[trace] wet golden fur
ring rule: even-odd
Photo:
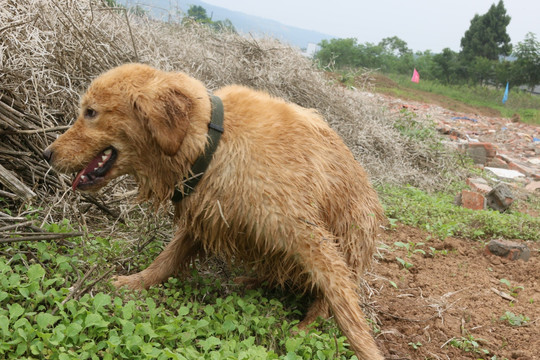
[[[260,275],[258,280],[280,285],[287,282],[300,291],[312,291],[316,298],[302,325],[331,312],[360,359],[382,359],[361,311],[356,291],[360,277],[372,256],[375,235],[382,212],[375,192],[369,183],[366,174],[339,137],[316,112],[241,86],[229,86],[214,92],[223,100],[225,130],[213,159],[194,193],[175,205],[176,232],[174,238],[148,268],[136,274],[116,277],[114,284],[135,289],[147,288],[162,282],[199,256],[212,253],[241,262]],[[93,188],[100,188],[113,178],[123,174],[132,174],[138,182],[140,198],[161,204],[170,201],[175,187],[189,172],[190,166],[205,147],[211,111],[209,96],[202,83],[181,73],[166,73],[141,64],[128,64],[111,70],[94,80],[81,102],[81,113],[74,125],[48,148],[51,164],[62,172],[78,172],[104,149],[112,145],[118,150],[118,159],[104,181]],[[89,119],[85,111],[90,107],[97,115]]]

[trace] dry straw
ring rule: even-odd
[[[79,97],[91,80],[102,72],[122,63],[140,61],[166,70],[183,71],[203,81],[211,90],[232,83],[248,85],[304,106],[318,109],[332,126],[344,139],[356,157],[366,168],[375,182],[408,183],[430,187],[441,184],[440,177],[443,168],[451,163],[451,158],[429,144],[418,142],[396,130],[397,117],[390,114],[363,92],[337,85],[297,50],[276,40],[214,31],[194,24],[183,25],[178,21],[160,22],[132,14],[124,9],[111,9],[99,1],[85,0],[0,0],[0,154],[0,164],[37,194],[33,205],[45,208],[45,217],[69,218],[86,210],[74,207],[68,179],[53,172],[41,158],[41,151],[75,120]],[[125,219],[136,205],[126,205],[125,194],[134,185],[129,180],[116,182],[98,198],[84,196],[86,207],[98,208],[114,218]],[[0,184],[0,196],[13,198],[13,204],[20,204],[20,198],[5,184]]]

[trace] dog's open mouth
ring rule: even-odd
[[[84,190],[92,187],[98,184],[104,180],[105,176],[112,167],[117,157],[117,150],[112,146],[105,149],[99,154],[82,170],[77,174],[73,182],[72,187],[73,190],[79,189],[80,190]]]

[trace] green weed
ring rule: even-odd
[[[540,237],[540,218],[513,211],[507,212],[502,214],[496,211],[488,210],[475,211],[454,205],[453,195],[442,193],[429,193],[411,186],[400,187],[389,185],[384,185],[377,188],[380,197],[384,207],[386,216],[395,219],[403,224],[424,229],[442,239],[451,236],[455,236],[476,239],[488,239],[496,237],[537,241]]]
[[[401,264],[404,269],[408,270],[414,266],[414,264],[407,261],[399,257],[396,257],[396,261],[400,264]]]
[[[421,249],[416,248],[417,246],[421,246],[425,244],[422,242],[417,243],[411,242],[406,243],[400,242],[395,242],[394,245],[407,251],[407,255],[408,257],[412,257],[412,255],[416,253],[425,254],[425,251]]]
[[[509,280],[502,278],[504,279],[500,279],[500,282],[506,285],[508,288],[510,292],[510,295],[514,297],[517,297],[518,293],[519,290],[523,290],[524,289],[523,286],[513,286],[510,282]]]
[[[12,243],[4,247],[0,259],[0,359],[42,358],[53,359],[246,359],[346,359],[355,358],[333,321],[325,321],[306,332],[294,335],[294,330],[300,316],[297,308],[303,306],[300,298],[286,299],[289,303],[288,308],[279,300],[266,297],[262,290],[237,292],[218,277],[202,277],[194,270],[182,280],[171,278],[164,285],[142,292],[116,291],[104,280],[91,285],[108,273],[111,263],[116,263],[125,250],[120,242],[109,238],[91,236],[84,238],[74,238],[67,242]],[[72,228],[68,221],[45,225],[48,231],[71,232]],[[95,269],[90,278],[78,283],[90,269]]]
[[[530,320],[527,316],[520,314],[517,315],[509,311],[506,311],[504,315],[500,317],[501,322],[502,321],[507,321],[510,325],[515,326],[522,326],[526,324]]]
[[[444,249],[438,250],[433,247],[429,247],[430,253],[430,254],[432,257],[436,257],[438,254],[443,255],[448,255],[448,253],[449,253],[447,249]]]
[[[489,354],[489,350],[481,348],[479,343],[483,339],[475,339],[474,336],[469,334],[465,337],[451,339],[448,343],[449,345],[454,347],[460,349],[465,352],[470,352],[484,354]]]

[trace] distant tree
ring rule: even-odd
[[[119,4],[118,4],[116,0],[102,0],[105,5],[111,7],[115,7],[124,6]]]
[[[414,60],[412,50],[409,49],[405,41],[396,36],[385,38],[379,42],[378,46],[382,52],[381,57],[379,60],[381,69],[386,72],[395,73],[407,73],[412,69]]]
[[[212,21],[207,15],[206,9],[202,6],[190,5],[190,6],[187,12],[188,17],[189,17],[196,21],[196,22],[208,24]]]
[[[148,11],[144,9],[139,5],[136,5],[129,8],[129,12],[137,16],[143,17],[144,16],[148,15]]]
[[[426,50],[422,52],[417,50],[413,57],[413,62],[412,66],[420,72],[423,79],[435,79],[434,72],[435,62],[434,64],[433,57],[434,55],[431,50]],[[407,74],[410,74],[410,67],[409,70]]]
[[[384,53],[384,49],[380,46],[372,43],[366,42],[366,43],[357,45],[357,62],[358,66],[374,69],[380,69],[384,71],[388,71],[388,67],[384,66],[386,60],[387,54]]]
[[[458,57],[458,53],[455,52],[449,48],[444,48],[442,52],[433,56],[433,73],[435,77],[444,83],[448,84],[451,83],[456,83],[459,77],[460,73],[460,65]]]
[[[211,26],[218,31],[229,31],[235,33],[236,33],[236,29],[230,19],[226,19],[224,20],[219,20],[211,23]]]
[[[218,31],[222,31],[227,30],[227,31],[236,32],[235,27],[229,19],[214,21],[209,17],[208,17],[206,9],[202,6],[190,5],[190,6],[187,12],[188,19],[191,19],[199,23],[207,25],[212,28]]]
[[[388,37],[383,39],[379,42],[379,46],[383,48],[385,52],[399,57],[408,55],[413,53],[408,47],[407,43],[403,40],[396,36],[392,37]]]
[[[136,6],[131,6],[127,8],[130,13],[141,17],[148,15],[148,12],[145,10],[139,5],[134,5]],[[126,9],[126,6],[120,3],[116,0],[102,0],[103,4],[108,7],[122,9]]]
[[[495,61],[490,60],[484,57],[477,56],[469,66],[470,71],[470,75],[474,81],[483,86],[485,82],[492,79],[494,75],[494,65]]]
[[[465,33],[461,40],[462,56],[467,60],[471,61],[478,56],[493,60],[497,60],[500,55],[510,55],[512,48],[510,42],[510,38],[506,31],[506,28],[510,22],[511,18],[506,12],[503,1],[499,0],[497,5],[493,4],[485,15],[480,15],[476,14],[471,21],[469,29]]]
[[[315,59],[323,66],[333,65],[337,68],[355,67],[360,66],[360,52],[357,44],[357,40],[353,38],[348,38],[344,39],[337,39],[323,40],[319,43],[320,49],[315,55]]]
[[[517,57],[515,70],[520,83],[528,85],[531,92],[533,91],[535,86],[540,84],[540,43],[536,38],[535,34],[529,32],[523,41],[518,43],[515,53],[516,57]]]
[[[495,62],[493,67],[494,73],[493,79],[497,88],[504,87],[508,81],[511,87],[515,85],[520,85],[520,81],[518,77],[518,70],[516,61],[510,61],[503,59],[501,61]]]

